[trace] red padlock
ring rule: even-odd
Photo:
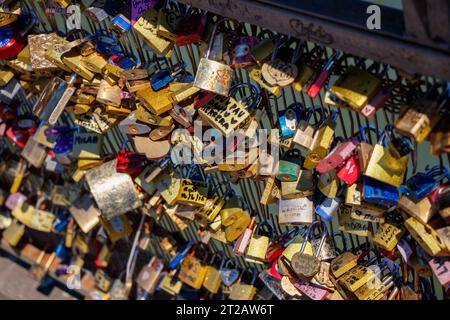
[[[146,161],[145,155],[130,151],[120,150],[117,156],[117,160],[116,169],[117,172],[126,173],[133,177],[137,176],[141,173],[144,168],[144,165]]]
[[[360,178],[361,174],[360,163],[359,159],[358,154],[356,154],[347,159],[347,160],[342,167],[340,167],[337,171],[337,176],[343,181],[349,185],[353,184]]]
[[[204,33],[207,20],[207,16],[202,14],[194,14],[188,16],[181,20],[178,26],[178,34],[176,40],[176,46],[186,46],[191,44],[198,43],[201,39]]]
[[[17,34],[11,26],[6,26],[0,29],[0,58],[5,59],[11,59],[15,57],[22,51],[26,44],[26,41],[24,37],[18,33]]]
[[[350,140],[342,143],[337,146],[324,158],[320,161],[316,168],[317,171],[322,174],[330,171],[336,168],[342,164],[347,160],[348,160],[358,145],[359,140],[355,137]]]

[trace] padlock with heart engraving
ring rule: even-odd
[[[320,267],[320,262],[319,255],[322,249],[326,236],[325,231],[321,236],[319,244],[315,250],[315,255],[306,254],[305,252],[306,244],[310,239],[313,230],[316,226],[322,224],[316,220],[308,229],[304,241],[300,249],[300,251],[294,254],[291,261],[291,265],[293,269],[298,277],[308,279],[313,277],[319,271]]]
[[[233,76],[233,69],[228,65],[209,59],[209,55],[211,50],[218,25],[230,19],[224,18],[217,21],[214,26],[209,43],[208,49],[205,57],[200,60],[194,82],[194,86],[195,86],[203,90],[209,91],[224,96],[228,96]]]
[[[227,258],[224,256],[221,262],[220,271],[220,275],[222,282],[226,287],[230,287],[231,286],[239,279],[240,273],[238,269],[237,268],[236,262],[235,260],[231,258]]]

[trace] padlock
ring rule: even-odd
[[[405,231],[403,227],[392,222],[388,220],[386,222],[381,224],[374,235],[373,242],[375,245],[385,250],[390,251],[394,250]]]
[[[150,88],[144,90],[140,90],[136,92],[136,96],[143,105],[153,114],[157,116],[169,111],[172,109],[175,102],[172,100],[171,95],[170,88],[168,87],[157,92]],[[137,112],[136,117],[140,116]]]
[[[217,294],[220,288],[221,282],[221,277],[220,272],[219,270],[220,266],[218,263],[220,255],[220,253],[215,253],[217,254],[212,255],[208,265],[206,267],[206,272],[203,284],[203,287],[211,293],[213,294]]]
[[[203,90],[213,92],[219,95],[228,96],[234,72],[232,68],[225,64],[209,59],[209,55],[211,50],[218,25],[227,20],[230,20],[227,18],[222,18],[215,23],[212,31],[206,56],[200,60],[193,85]]]
[[[230,294],[228,298],[231,300],[253,300],[257,290],[255,286],[257,275],[256,269],[252,267],[244,270],[241,274],[239,281],[232,286]],[[250,272],[251,279],[245,279],[244,276],[248,276]]]
[[[297,193],[298,192],[299,196],[303,197],[312,196],[314,193],[315,187],[315,183],[313,174],[312,170],[300,170],[300,172],[298,178],[296,188]]]
[[[272,262],[279,259],[278,258],[282,255],[285,250],[291,243],[295,241],[296,237],[299,235],[302,230],[300,227],[295,227],[285,232],[278,236],[273,239],[268,248],[266,254],[266,259],[268,262]]]
[[[34,114],[38,116],[41,120],[47,122],[51,125],[55,125],[56,123],[70,99],[75,92],[75,89],[73,85],[77,77],[75,73],[70,79],[68,83],[58,77],[54,77],[46,87],[35,104],[33,110]]]
[[[119,86],[111,86],[107,81],[103,80],[102,80],[100,84],[96,98],[97,101],[103,104],[118,107],[120,107],[122,98],[121,97],[121,93],[122,91]]]
[[[55,44],[60,43],[62,38],[55,33],[51,33],[47,34],[29,35],[28,37],[28,41],[30,60],[31,65],[34,71],[57,71],[57,66],[50,61],[45,58],[45,54],[47,50]]]
[[[442,286],[447,286],[450,282],[450,258],[446,257],[432,257],[428,262],[434,274]]]
[[[357,153],[349,157],[341,167],[337,169],[337,176],[349,186],[354,184],[358,181],[362,174],[361,168],[360,167],[360,163],[359,156]]]
[[[444,244],[439,236],[433,228],[427,224],[420,223],[420,221],[413,217],[409,217],[409,218],[405,220],[405,226],[411,235],[422,248],[425,252],[432,256],[440,256],[445,254],[446,249]]]
[[[164,264],[162,260],[156,257],[152,257],[148,264],[144,265],[139,273],[135,283],[139,286],[138,287],[151,294],[153,294],[157,287],[158,282],[162,271],[164,266]]]
[[[409,196],[403,195],[400,199],[398,203],[397,207],[405,212],[411,216],[417,219],[422,223],[427,224],[436,213],[438,209],[436,205],[427,196],[417,202],[413,201]]]
[[[334,133],[336,124],[335,119],[338,111],[335,110],[329,119],[315,132],[311,148],[305,160],[303,168],[310,170],[315,169],[319,163],[325,156],[333,140]]]
[[[184,63],[177,63],[171,67],[160,70],[155,73],[150,77],[150,81],[152,88],[154,91],[158,91],[170,83],[174,80],[176,75],[183,71],[184,71]]]
[[[448,166],[433,166],[425,171],[416,174],[410,178],[403,184],[400,187],[400,191],[406,196],[416,203],[424,198],[438,187],[440,182],[445,178],[449,176]]]
[[[26,39],[18,32],[14,26],[8,25],[0,29],[1,33],[1,37],[2,41],[0,43],[0,58],[5,59],[11,59],[17,56],[23,49],[26,45]]]
[[[315,255],[306,254],[305,252],[306,244],[309,240],[312,234],[313,230],[316,226],[322,224],[317,221],[311,224],[308,228],[302,245],[299,252],[295,253],[292,257],[291,264],[292,269],[298,277],[307,279],[311,278],[316,274],[317,274],[320,268],[320,261],[318,256],[322,249],[326,237],[326,233],[323,233],[320,239],[319,245],[317,247],[315,251]]]
[[[103,56],[96,52],[95,52],[91,54],[82,58],[84,64],[86,68],[95,73],[101,74],[103,73],[105,68],[108,63],[106,59]]]
[[[244,211],[242,215],[238,218],[235,221],[235,222],[225,228],[225,237],[228,242],[230,242],[234,241],[239,238],[246,229],[248,225],[249,225],[251,221],[251,217],[247,211]]]
[[[17,221],[15,218],[8,227],[3,231],[2,236],[3,234],[3,239],[10,245],[14,247],[18,245],[18,244],[22,238],[25,232],[25,226]]]
[[[282,38],[280,38],[272,54],[271,60],[262,64],[261,72],[264,79],[269,85],[274,86],[278,86],[282,87],[287,86],[293,83],[296,78],[298,74],[298,69],[294,62],[296,62],[298,58],[299,50],[301,46],[301,42],[299,40],[297,43],[295,52],[292,56],[292,60],[288,63],[278,58],[277,59],[278,50],[283,42]]]
[[[221,262],[220,271],[220,275],[222,282],[226,287],[230,287],[239,279],[240,273],[238,269],[237,268],[235,260],[231,258],[229,259],[224,256]]]
[[[300,172],[302,161],[303,160],[300,151],[296,149],[292,149],[287,151],[280,160],[278,172],[276,176],[279,181],[293,182],[297,181]]]
[[[246,210],[246,207],[243,198],[235,195],[234,192],[231,192],[229,197],[225,197],[225,204],[222,208],[220,212],[222,226],[226,227],[232,224],[243,215]]]
[[[408,155],[405,155],[400,158],[395,157],[390,149],[382,145],[385,139],[391,135],[388,133],[389,127],[388,125],[384,132],[375,146],[372,152],[364,174],[369,177],[398,188],[401,184],[407,168],[407,164],[409,159]]]
[[[202,217],[206,219],[209,222],[211,222],[215,220],[215,219],[218,215],[225,204],[225,200],[220,197],[217,195],[213,195],[212,198],[207,199],[205,205],[199,209],[198,213],[197,214]]]
[[[339,197],[333,198],[326,197],[320,204],[315,207],[315,213],[316,213],[321,216],[323,220],[327,221],[331,221],[336,214],[337,216],[337,213],[341,204],[341,201]]]
[[[199,289],[203,284],[207,269],[203,262],[194,256],[195,252],[194,250],[193,252],[185,257],[182,263],[179,275],[179,279],[184,283],[195,289]],[[206,252],[204,259],[208,258]]]
[[[319,175],[317,185],[317,187],[321,193],[325,196],[329,198],[335,198],[338,194],[338,192],[340,187],[340,183],[335,170],[333,170],[326,173]]]
[[[194,13],[186,16],[179,22],[178,27],[178,32],[177,37],[175,42],[177,46],[185,46],[197,43],[201,40],[205,32],[206,24],[208,19],[206,14],[198,14]]]
[[[400,194],[398,189],[394,186],[369,177],[364,175],[363,180],[363,195],[364,201],[374,204],[379,204],[387,206],[396,206],[400,198]]]
[[[423,142],[431,132],[439,120],[439,111],[446,102],[446,98],[439,102],[437,101],[424,98],[425,99],[419,99],[411,106],[403,112],[395,123],[395,126],[399,133],[410,137],[414,139],[418,142]]]
[[[256,219],[255,217],[252,217],[249,225],[238,239],[235,244],[233,249],[233,253],[238,256],[244,256],[246,252],[251,239],[254,232],[254,230]]]
[[[279,212],[278,221],[280,225],[286,224],[291,225],[312,224],[314,219],[314,210],[313,201],[308,197],[299,197],[301,198],[289,199],[285,199],[281,198],[279,202]]]
[[[308,88],[307,93],[311,98],[315,98],[319,93],[329,76],[330,76],[331,72],[337,63],[336,63],[340,55],[340,51],[336,51],[329,59],[322,70],[318,73],[314,81]]]
[[[245,255],[245,261],[252,262],[258,264],[263,264],[266,260],[266,255],[270,242],[274,237],[274,232],[273,227],[270,222],[265,221],[258,223],[253,233],[248,246],[247,251]],[[263,230],[263,227],[267,227],[269,230]]]
[[[169,55],[173,46],[172,42],[164,38],[158,36],[157,33],[158,11],[153,8],[149,8],[143,16],[141,16],[138,20],[133,26],[134,30],[143,37],[145,41],[154,52],[159,55]]]
[[[294,103],[287,107],[286,110],[279,111],[278,115],[279,123],[281,130],[281,138],[287,138],[295,135],[299,122],[306,117],[303,105],[299,103]]]
[[[269,85],[264,79],[262,75],[261,67],[257,66],[254,66],[249,72],[249,74],[250,78],[254,80],[260,87],[266,90],[272,94],[277,97],[281,94],[282,90],[282,87],[277,85],[273,86]]]
[[[394,286],[393,275],[386,275],[380,280],[374,280],[378,282],[376,286],[367,284],[364,285],[354,292],[354,295],[360,300],[368,301],[369,300],[383,300],[386,296],[386,294],[390,288]]]
[[[338,279],[339,278],[357,265],[359,256],[350,251],[346,251],[337,257],[332,260],[330,267],[330,269],[334,277],[334,278]]]
[[[248,67],[256,63],[252,56],[251,51],[254,47],[258,45],[259,41],[258,37],[254,36],[240,36],[236,45],[233,50],[232,60],[231,67],[235,69]]]
[[[345,205],[341,205],[338,216],[339,224],[339,229],[340,231],[364,237],[368,237],[372,235],[371,230],[369,227],[369,222],[365,221],[360,221],[356,220],[351,217],[352,208]]]
[[[325,173],[343,165],[344,166],[346,165],[346,161],[350,158],[357,146],[359,142],[357,138],[353,137],[352,139],[343,142],[339,144],[332,149],[327,156],[322,159],[317,166],[316,169],[319,173]]]
[[[271,177],[267,179],[265,187],[262,195],[260,201],[261,204],[266,205],[276,202],[277,200],[280,196],[280,191],[277,185],[276,186],[276,181],[274,177]]]
[[[370,100],[376,93],[382,82],[378,78],[367,71],[354,67],[349,67],[345,73],[331,88],[330,91],[341,100],[348,104],[352,108],[357,111],[360,111]]]

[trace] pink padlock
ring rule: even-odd
[[[448,257],[433,257],[432,259],[428,261],[429,264],[436,277],[442,286],[446,286],[450,284],[450,258]]]
[[[19,192],[15,192],[10,194],[7,199],[5,205],[8,209],[13,210],[24,202],[26,201],[27,197],[23,194]]]
[[[320,161],[316,168],[317,171],[322,174],[330,171],[336,168],[350,158],[350,157],[358,145],[359,140],[355,137],[350,140],[342,143],[338,145],[324,158]]]

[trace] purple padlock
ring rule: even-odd
[[[14,192],[16,193],[11,193],[8,197],[6,201],[5,206],[12,211],[13,210],[24,202],[26,201],[27,197],[23,194],[19,192]]]

